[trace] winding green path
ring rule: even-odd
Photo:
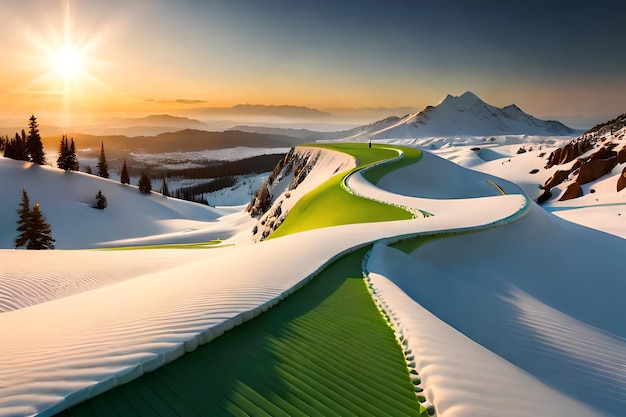
[[[364,176],[371,182],[375,183],[387,173],[404,166],[418,162],[422,156],[421,150],[383,145],[374,145],[369,149],[367,144],[355,143],[337,143],[339,144],[318,145],[314,146],[347,153],[357,158],[357,167],[351,170],[337,174],[301,198],[290,211],[284,221],[268,238],[274,238],[313,229],[332,226],[349,224],[412,219],[412,214],[402,208],[382,203],[358,196],[346,191],[342,185],[345,178],[355,171],[366,168],[376,163],[398,157],[398,150],[403,151],[404,157],[393,162],[376,166],[363,172]]]
[[[263,314],[227,332],[211,342],[152,372],[63,412],[62,417],[85,416],[260,416],[426,416],[426,411],[417,400],[402,351],[391,328],[375,305],[362,278],[361,262],[369,246],[338,259],[325,268],[303,288]],[[341,187],[345,172],[313,191],[315,197],[307,204],[311,211],[320,210],[333,199],[339,199],[349,215],[335,218],[330,221],[368,220],[384,213],[385,220],[411,217],[406,211],[394,207],[392,212],[379,207],[373,212],[364,209],[364,216],[352,217],[355,208],[370,207],[370,201],[353,195]],[[398,155],[394,150],[369,150],[365,144],[351,150],[372,154],[372,160],[361,156],[359,166]],[[289,213],[295,224],[306,220],[305,211]]]

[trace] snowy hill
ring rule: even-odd
[[[390,117],[362,127],[347,131],[345,138],[350,140],[403,139],[456,136],[522,135],[520,134],[552,136],[573,136],[578,132],[557,121],[546,121],[538,119],[524,112],[514,104],[500,108],[488,104],[469,91],[458,97],[448,95],[438,106],[428,106],[423,111],[400,118],[396,117]]]
[[[484,148],[465,146],[441,148],[439,152],[457,165],[426,151],[416,163],[402,165],[402,150],[386,166],[396,163],[374,185],[360,172],[350,172],[357,163],[345,153],[319,148],[297,147],[291,155],[302,164],[276,171],[277,183],[266,184],[276,208],[286,209],[333,176],[343,176],[340,187],[350,194],[428,214],[405,220],[379,221],[320,228],[254,243],[251,231],[256,222],[241,207],[218,210],[157,195],[142,196],[135,187],[79,173],[72,173],[0,158],[0,235],[10,249],[21,189],[26,188],[33,202],[39,201],[58,242],[74,242],[69,247],[123,246],[128,244],[194,242],[223,238],[220,249],[170,249],[123,251],[50,251],[0,250],[0,302],[8,312],[0,314],[0,334],[9,335],[0,348],[0,416],[51,415],[149,373],[219,337],[224,331],[281,306],[281,302],[332,262],[359,247],[373,246],[360,264],[376,302],[391,322],[406,359],[407,373],[420,376],[415,391],[433,405],[438,416],[620,416],[626,407],[626,376],[621,370],[626,363],[626,337],[623,269],[624,239],[564,221],[537,205],[523,194],[541,182],[529,169],[543,165],[557,146],[552,143],[518,154],[519,146],[487,141]],[[626,191],[608,193],[597,183],[596,201],[586,200],[587,206],[607,212],[625,205],[603,207],[603,197],[620,198]],[[291,374],[277,372],[280,363],[258,363],[284,391]],[[89,207],[98,188],[108,197],[109,207],[102,212]],[[271,387],[245,386],[252,400],[263,396]],[[586,212],[567,210],[581,224],[589,219]],[[316,405],[331,396],[320,389],[315,396]],[[305,385],[327,387],[313,376]],[[241,345],[259,344],[256,334]],[[324,209],[338,211],[348,210],[339,204]],[[226,397],[232,394],[227,383],[222,387]],[[336,357],[352,357],[350,350]],[[368,375],[364,365],[357,375]],[[164,379],[166,389],[176,389]],[[309,370],[309,363],[295,364]]]
[[[117,245],[111,241],[127,240],[126,244],[131,244],[130,239],[153,238],[159,235],[186,231],[189,236],[194,236],[192,232],[223,215],[218,209],[177,199],[169,198],[155,192],[148,195],[141,194],[135,185],[123,185],[118,182],[79,172],[66,172],[57,168],[45,167],[0,157],[0,178],[5,179],[0,188],[0,213],[4,213],[0,221],[0,248],[12,248],[17,218],[16,212],[21,196],[22,189],[26,189],[32,204],[39,202],[44,215],[52,227],[57,249],[88,248]],[[109,202],[105,211],[92,208],[96,194],[100,189]],[[153,188],[157,188],[158,184],[153,183]]]

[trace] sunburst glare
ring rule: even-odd
[[[79,50],[71,46],[67,45],[56,52],[52,63],[59,76],[63,78],[67,81],[72,80],[81,75],[82,71],[83,59]]]
[[[37,58],[36,67],[41,68],[41,72],[32,80],[31,84],[51,94],[64,95],[64,107],[68,106],[70,101],[78,100],[83,97],[87,87],[95,84],[107,88],[106,84],[96,76],[97,68],[103,63],[94,57],[98,51],[96,47],[101,41],[101,33],[96,32],[86,36],[80,32],[79,20],[71,14],[69,0],[64,2],[61,16],[63,20],[61,30],[55,30],[58,26],[57,22],[50,22],[48,31],[33,31],[28,35],[31,45],[39,52],[35,54]]]

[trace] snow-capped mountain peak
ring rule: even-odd
[[[449,94],[446,97],[437,107],[444,106],[442,107],[448,106],[458,108],[465,107],[469,107],[479,102],[485,104],[480,98],[470,91],[467,91],[460,96],[453,96]]]
[[[448,95],[438,106],[427,106],[423,111],[393,121],[386,119],[350,131],[348,136],[352,140],[389,139],[418,139],[431,137],[464,136],[517,135],[573,136],[581,132],[570,128],[557,121],[547,121],[539,119],[522,111],[519,107],[513,104],[500,108],[486,103],[469,90],[459,96]]]

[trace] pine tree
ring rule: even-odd
[[[105,155],[103,142],[101,142],[101,150],[98,163],[97,165],[98,171],[98,176],[102,177],[103,178],[109,178],[108,168]]]
[[[145,194],[149,194],[150,193],[152,188],[151,183],[150,177],[145,173],[142,173],[139,179],[138,183],[138,187],[140,192]]]
[[[68,170],[67,163],[67,158],[69,149],[68,148],[68,144],[67,137],[66,135],[62,135],[60,142],[59,151],[59,155],[57,159],[57,167],[66,171]]]
[[[17,230],[19,233],[14,242],[16,248],[24,246],[28,249],[54,249],[54,240],[51,235],[51,229],[41,211],[38,203],[36,203],[31,211],[29,198],[25,190],[22,190],[22,199],[18,213],[19,217],[17,223],[18,225]]]
[[[103,194],[101,190],[99,190],[95,198],[96,199],[95,203],[93,207],[101,210],[105,209],[108,205],[106,197]]]
[[[18,210],[17,211],[18,215],[17,226],[18,235],[14,241],[16,249],[18,247],[25,246],[28,240],[28,236],[27,231],[29,230],[30,214],[30,203],[29,198],[27,193],[23,188],[22,193],[22,199]]]
[[[52,238],[51,233],[51,229],[41,211],[38,203],[36,203],[30,213],[29,238],[26,248],[39,250],[44,249],[54,249],[54,245],[55,239]]]
[[[87,167],[85,171],[86,173],[91,175],[93,174],[91,166],[87,166]]]
[[[26,134],[24,130],[22,130],[22,136],[20,137],[19,133],[16,132],[14,139],[8,141],[8,142],[5,146],[5,152],[4,156],[11,159],[27,161],[29,160],[27,147],[26,140]]]
[[[30,161],[39,165],[44,165],[46,162],[43,146],[39,132],[37,121],[33,114],[29,120],[29,133],[27,139],[27,144],[29,159]]]
[[[164,176],[162,180],[161,193],[164,194],[162,195],[169,196],[169,190],[167,182],[165,177]]]
[[[121,172],[120,182],[123,184],[130,184],[130,179],[128,173],[126,162],[127,161],[124,161],[123,166]]]
[[[76,148],[75,143],[73,137],[70,142],[68,151],[66,159],[66,164],[67,168],[65,169],[72,171],[79,171],[79,164],[78,159],[76,153]]]
[[[24,129],[22,129],[21,132],[21,137],[18,142],[18,148],[17,146],[18,151],[17,158],[15,158],[19,160],[30,161],[29,153],[28,148],[28,141],[26,133]],[[16,133],[16,137],[17,139],[17,135]]]

